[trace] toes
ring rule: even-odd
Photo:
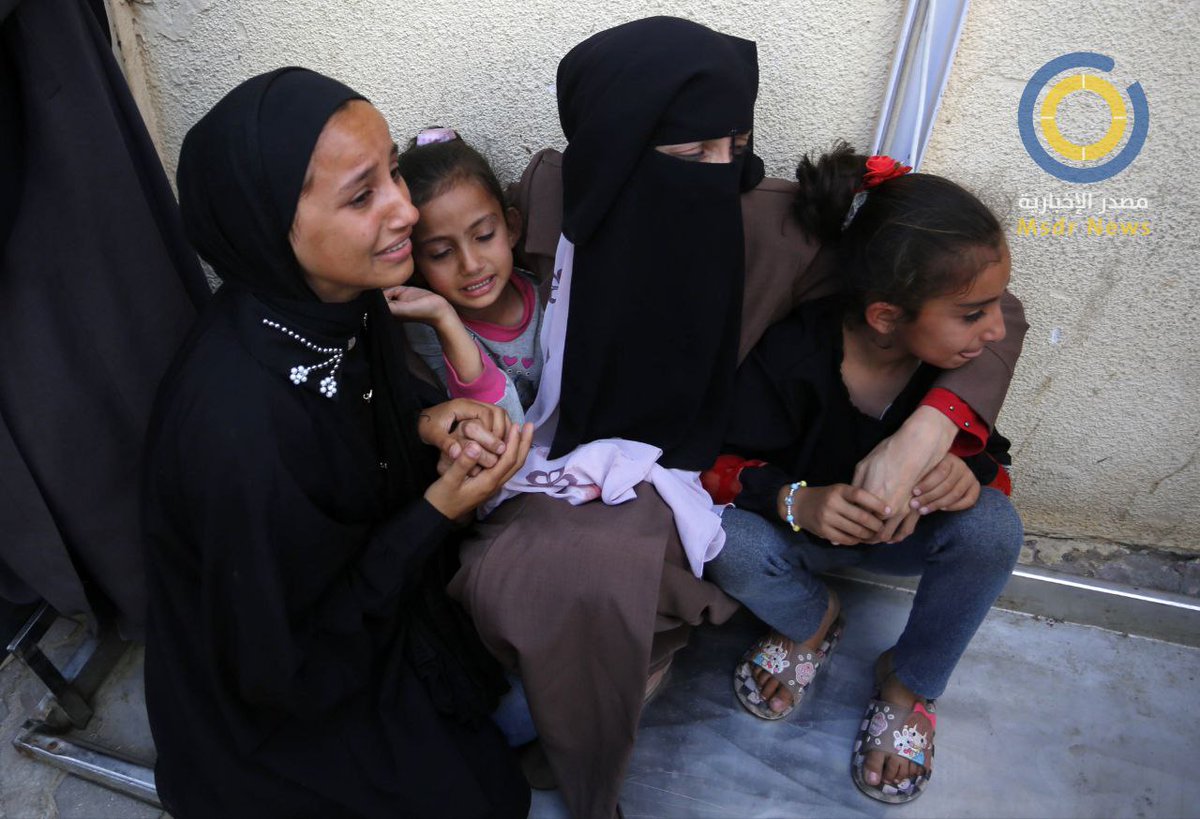
[[[769,699],[775,696],[780,687],[779,682],[767,672],[764,670],[760,669],[755,672],[754,677],[759,689],[760,695],[765,699]]]
[[[883,766],[883,780],[890,784],[894,784],[905,778],[909,765],[908,760],[895,756],[889,756]]]
[[[907,779],[912,779],[923,773],[923,768],[902,757],[888,755],[878,751],[866,753],[863,766],[864,779],[870,785],[877,787],[884,783],[891,785],[895,785]]]
[[[770,709],[776,713],[781,713],[789,708],[792,704],[792,698],[789,691],[775,678],[761,668],[754,671],[754,678],[759,688],[759,693],[763,700],[768,702]]]
[[[792,705],[792,701],[787,691],[780,691],[778,695],[770,697],[769,704],[772,711],[776,713],[781,713],[787,710]]]
[[[881,783],[881,772],[884,765],[885,754],[879,751],[867,752],[863,765],[865,781],[870,785],[878,787]]]
[[[923,773],[923,767],[909,760],[894,756],[885,761],[883,772],[883,780],[889,784],[897,784],[908,779],[914,779]]]

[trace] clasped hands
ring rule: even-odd
[[[945,415],[929,407],[919,407],[898,431],[875,447],[857,466],[852,484],[839,484],[798,490],[794,496],[793,514],[801,527],[837,545],[856,545],[864,543],[896,543],[911,535],[922,516],[941,510],[956,511],[970,508],[977,500],[982,487],[962,459],[947,452],[958,430]],[[788,489],[784,486],[779,495],[780,518],[784,517],[784,501]]]
[[[503,486],[524,464],[532,442],[533,424],[514,425],[504,411],[497,406],[466,399],[453,399],[423,410],[418,419],[418,434],[423,442],[439,449],[438,478],[425,492],[425,498],[446,517],[455,520],[463,518]]]

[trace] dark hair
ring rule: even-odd
[[[915,316],[927,299],[968,289],[984,267],[996,260],[1004,241],[1002,228],[993,213],[970,192],[943,177],[914,172],[888,180],[871,189],[849,225],[842,226],[866,170],[866,157],[855,153],[849,145],[841,141],[815,162],[806,154],[795,172],[800,186],[793,204],[793,215],[810,236],[836,251],[839,274],[852,301],[847,309],[860,321],[867,304],[881,300],[901,307],[909,317]]]
[[[449,141],[416,146],[415,139],[411,140],[407,148],[399,157],[399,172],[408,185],[413,204],[418,207],[450,189],[453,185],[466,180],[476,180],[499,204],[502,210],[507,206],[504,191],[489,163],[481,154],[459,137]]]

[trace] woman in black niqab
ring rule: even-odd
[[[504,685],[501,673],[443,590],[453,549],[450,522],[434,502],[433,487],[444,485],[416,434],[418,406],[403,366],[403,346],[379,290],[367,288],[343,304],[319,299],[289,239],[319,137],[338,114],[363,98],[339,82],[293,67],[254,77],[231,92],[187,134],[181,154],[178,179],[183,219],[191,240],[225,282],[184,345],[161,388],[148,444],[143,516],[147,540],[150,607],[146,663],[147,707],[158,752],[157,787],[172,815],[525,816],[529,793],[500,735],[486,718]]]
[[[650,443],[663,449],[660,465],[688,470],[707,470],[716,456],[729,412],[739,333],[744,266],[740,194],[763,179],[762,163],[748,148],[727,164],[692,163],[657,151],[656,147],[750,133],[758,81],[755,45],[686,20],[658,16],[602,31],[577,46],[560,62],[557,84],[560,119],[569,144],[563,155],[564,236],[576,245],[558,421],[550,458],[593,440],[616,437]]]

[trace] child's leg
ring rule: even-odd
[[[1023,542],[1023,528],[1020,518],[1006,496],[996,490],[984,488],[973,508],[959,512],[941,512],[919,522],[914,533],[899,544],[870,547],[860,564],[863,569],[887,574],[922,575],[909,618],[892,654],[892,671],[909,689],[930,700],[941,695],[952,672],[977,629],[1002,590],[1016,562]]]
[[[813,545],[803,533],[793,533],[771,523],[758,514],[731,507],[724,512],[721,523],[727,537],[721,552],[705,566],[705,577],[715,583],[781,634],[798,643],[817,635],[829,605],[830,595],[824,584],[815,575],[837,566],[857,562],[858,556],[851,552]]]
[[[858,556],[850,552],[812,544],[805,535],[789,532],[754,513],[729,508],[722,518],[727,541],[720,554],[706,565],[706,577],[744,604],[774,630],[763,641],[781,649],[786,655],[819,651],[839,612],[837,599],[814,575],[845,562],[855,562]],[[743,675],[750,670],[759,699],[749,709],[761,716],[759,705],[782,717],[795,705],[795,697],[779,678],[756,660],[748,667],[740,663],[734,673],[737,686],[749,682]],[[764,643],[758,643],[749,653],[756,653]]]
[[[985,488],[975,506],[961,512],[939,513],[919,523],[915,532],[899,544],[871,548],[861,566],[879,573],[922,574],[908,622],[895,647],[880,657],[875,667],[880,699],[906,708],[941,695],[956,664],[1003,587],[1017,559],[1024,538],[1020,518],[1003,493]],[[873,751],[866,753],[862,765],[863,780],[873,788],[885,783],[897,785],[920,775],[925,768],[902,757]]]

